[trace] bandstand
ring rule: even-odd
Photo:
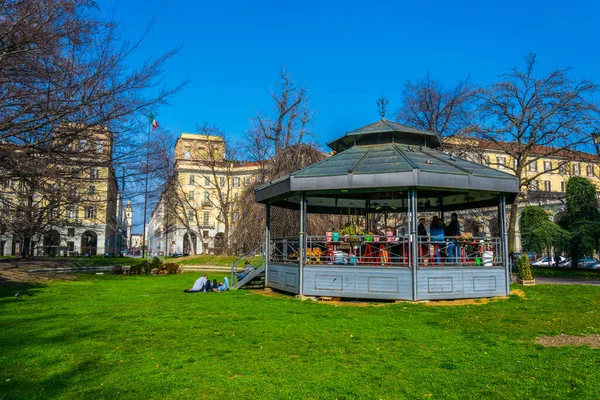
[[[515,176],[437,150],[441,144],[437,135],[382,119],[372,124],[352,131],[328,144],[337,154],[256,189],[255,200],[266,205],[266,286],[287,292],[312,296],[331,296],[344,298],[426,300],[488,297],[508,295],[510,281],[507,251],[506,204],[513,201],[518,192],[518,182]],[[497,211],[498,231],[480,237],[431,235],[419,236],[417,226],[419,217],[437,215],[447,220],[451,212],[477,209]],[[307,214],[360,215],[365,223],[376,214],[403,214],[406,220],[406,229],[397,230],[381,227],[381,231],[363,235],[342,235],[336,232],[306,232]],[[296,210],[298,231],[284,237],[274,237],[271,227],[278,223],[276,210]]]

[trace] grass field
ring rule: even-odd
[[[566,334],[581,335],[600,334],[600,288],[591,286],[549,285],[522,288],[526,298],[516,296],[482,305],[433,306],[429,304],[391,303],[360,307],[314,303],[285,296],[275,297],[243,291],[203,294],[182,294],[199,274],[176,276],[82,276],[78,281],[57,281],[44,286],[0,286],[0,399],[103,398],[107,399],[244,398],[277,399],[316,398],[335,399],[378,398],[559,399],[567,398],[598,399],[600,392],[600,350],[587,347],[543,347],[533,342],[537,336]],[[14,297],[16,291],[35,295]]]

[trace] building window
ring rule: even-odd
[[[194,211],[192,210],[188,210],[187,213],[187,217],[188,221],[192,221],[194,218]]]
[[[87,140],[85,139],[80,139],[79,144],[79,150],[81,151],[85,151],[87,147]]]
[[[576,175],[580,175],[580,164],[573,164],[573,174]]]
[[[2,181],[2,186],[5,190],[6,189],[10,188],[11,184],[11,180],[7,178]]]
[[[77,207],[75,206],[71,206],[67,211],[67,218],[71,220],[76,220],[77,218]]]
[[[85,212],[86,214],[86,218],[91,219],[97,218],[96,217],[96,207],[94,206],[86,206]]]
[[[207,230],[203,230],[203,233],[202,234],[204,239],[208,239],[209,235],[209,231]]]
[[[561,192],[564,192],[562,193],[566,192],[566,184],[568,184],[564,181],[561,181]]]
[[[236,187],[240,187],[240,178],[238,177],[234,177],[233,186]]]
[[[209,224],[210,215],[209,211],[204,211],[203,214],[203,224],[204,226],[208,226]]]
[[[544,182],[544,189],[546,192],[550,192],[551,190],[551,181],[547,180],[545,181]]]
[[[497,157],[498,169],[505,169],[506,165],[506,158],[504,157]]]
[[[234,194],[234,200],[236,201],[238,200],[239,194],[240,193],[236,192]]]
[[[559,168],[559,172],[561,175],[565,175],[569,174],[567,172],[567,165],[565,164],[561,164]]]
[[[209,186],[211,185],[210,178],[206,176],[204,178],[204,186]]]
[[[91,194],[92,195],[96,193],[96,189],[94,185],[88,187],[88,194]]]
[[[538,191],[539,189],[539,185],[537,180],[532,180],[530,183],[530,190],[533,191]]]
[[[552,169],[552,162],[550,161],[544,161],[544,171],[547,172],[551,171]]]
[[[188,193],[188,200],[193,201],[195,197],[195,193],[194,190],[190,190]]]
[[[75,235],[75,228],[68,228],[68,236],[70,237],[74,237]]]
[[[99,140],[98,140],[96,144],[96,152],[98,153],[102,153],[103,151],[103,141]]]
[[[99,173],[98,169],[94,169],[96,168],[90,170],[90,179],[95,180],[99,178]]]
[[[194,174],[190,174],[189,177],[189,183],[190,185],[194,185],[195,183],[195,176]]]
[[[189,160],[191,159],[191,147],[187,146],[184,149],[184,159]]]
[[[588,177],[590,177],[594,176],[594,166],[590,164],[589,163],[586,167],[586,173]]]
[[[248,177],[244,177],[244,184],[245,186],[249,186],[250,184],[250,177],[246,176]]]
[[[206,191],[204,191],[203,196],[203,202],[205,205],[209,205],[210,203],[210,192]]]
[[[225,181],[226,183],[225,177],[220,177],[219,180],[220,187],[224,187],[225,185]]]
[[[537,170],[537,160],[535,161],[531,161],[529,164],[529,171],[532,172],[536,172]]]
[[[67,252],[70,253],[74,252],[74,242],[72,241],[68,241],[67,244]]]

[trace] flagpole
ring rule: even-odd
[[[148,180],[149,158],[149,153],[150,135],[152,124],[151,120],[148,127],[147,140],[146,158],[145,181],[144,203],[143,220],[142,245],[142,258],[146,258],[147,254],[146,247],[146,217],[147,209],[148,187]]]

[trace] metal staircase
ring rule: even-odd
[[[265,281],[264,276],[265,266],[264,264],[248,274],[241,280],[237,282],[233,285],[233,288],[236,289],[246,286],[246,285],[251,286],[264,287]]]
[[[247,286],[256,287],[264,287],[265,281],[265,266],[264,257],[261,257],[264,250],[264,241],[255,248],[241,256],[231,263],[231,276],[232,288],[237,289]],[[255,269],[244,277],[242,280],[238,281],[236,275],[236,269],[241,271],[244,267],[246,261],[248,261]]]

